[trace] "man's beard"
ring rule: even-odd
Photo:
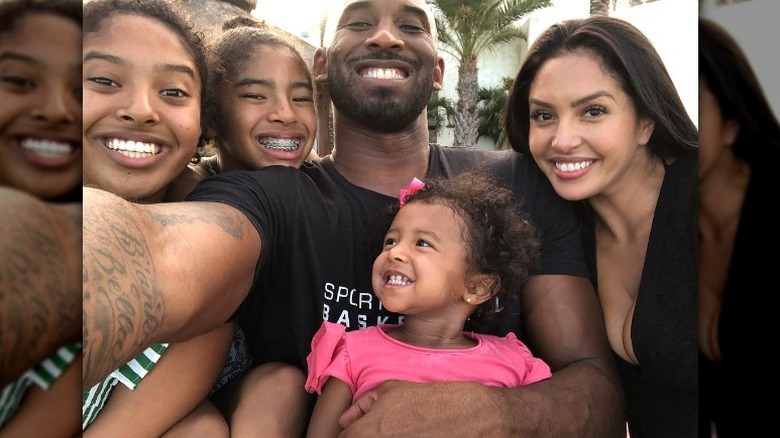
[[[410,126],[419,116],[429,102],[433,87],[433,79],[432,74],[418,76],[412,86],[411,93],[407,96],[398,96],[396,89],[378,88],[370,91],[368,95],[361,95],[357,92],[358,88],[348,84],[346,76],[341,74],[343,70],[333,63],[329,63],[328,70],[328,90],[333,104],[342,113],[370,129],[386,133],[398,132]],[[419,63],[416,64],[410,75],[419,70]]]

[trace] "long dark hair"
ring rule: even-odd
[[[724,118],[739,121],[740,129],[732,148],[735,155],[751,164],[755,164],[766,158],[765,147],[777,151],[780,146],[780,125],[775,117],[749,61],[734,38],[724,29],[710,20],[699,18],[699,69],[701,78],[716,99]]]
[[[506,109],[505,130],[513,149],[521,153],[530,154],[529,143],[530,118],[529,111],[529,92],[531,84],[544,63],[550,59],[566,53],[585,51],[600,58],[602,67],[615,78],[624,92],[629,96],[639,118],[649,118],[655,122],[655,127],[648,144],[648,150],[663,159],[675,157],[698,148],[698,132],[684,107],[671,78],[655,48],[643,33],[626,21],[612,17],[592,16],[587,18],[567,20],[550,26],[531,46],[513,83]]]

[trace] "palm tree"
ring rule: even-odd
[[[590,15],[601,15],[605,16],[609,15],[609,8],[610,0],[590,0]]]
[[[526,38],[525,32],[513,23],[533,11],[549,5],[551,0],[430,0],[438,11],[435,18],[439,41],[442,43],[442,51],[451,54],[459,63],[457,90],[458,99],[454,115],[455,124],[454,145],[458,146],[475,144],[477,139],[478,123],[478,112],[477,108],[479,88],[477,60],[479,55],[493,48],[498,44]]]
[[[505,108],[509,93],[514,80],[511,76],[502,78],[502,85],[489,88],[480,88],[478,97],[479,101],[479,115],[478,138],[485,137],[490,138],[498,149],[508,149],[509,145],[505,136],[504,127]]]
[[[445,97],[439,96],[438,92],[433,92],[427,106],[429,130],[429,141],[433,143],[437,142],[438,134],[442,126],[444,126],[448,118],[452,116],[454,111],[451,101]]]
[[[326,84],[318,82],[314,84],[317,98],[316,100],[318,121],[317,142],[317,154],[322,157],[331,153],[335,142],[334,136],[333,117],[329,92]],[[325,35],[327,16],[324,14],[319,23],[319,43],[320,47],[324,47]]]

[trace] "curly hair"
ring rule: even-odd
[[[202,133],[198,143],[196,155],[192,160],[193,164],[198,162],[207,141],[206,134],[208,123],[205,110],[208,99],[208,84],[209,76],[206,58],[206,45],[204,35],[194,30],[195,24],[181,4],[176,0],[93,0],[83,5],[83,27],[85,35],[99,31],[105,21],[118,15],[135,15],[156,20],[163,24],[178,36],[180,40],[191,56],[194,62],[201,80],[201,128]]]
[[[81,0],[16,0],[7,2],[0,2],[0,34],[4,33],[10,30],[19,19],[30,14],[53,14],[73,21],[81,27],[82,21],[82,12],[83,4]]]
[[[489,176],[474,172],[467,172],[451,178],[438,178],[425,181],[425,187],[405,199],[406,203],[419,203],[443,205],[454,211],[464,221],[463,242],[467,250],[467,263],[470,273],[494,275],[498,280],[493,290],[495,299],[484,302],[470,318],[475,322],[489,322],[501,308],[519,299],[521,287],[526,281],[531,270],[538,267],[540,256],[540,236],[537,229],[520,209],[521,204],[509,189],[499,185]],[[393,206],[389,214],[394,215],[401,207]]]
[[[242,27],[246,27],[264,29],[268,28],[264,20],[259,20],[251,16],[247,15],[239,15],[225,21],[222,26],[222,31],[224,32],[233,29]]]

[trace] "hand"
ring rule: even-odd
[[[339,419],[340,426],[345,429],[364,415],[378,399],[382,391],[393,386],[396,381],[388,381],[385,384],[363,394],[359,399],[355,400],[351,406],[345,411]]]
[[[494,425],[501,421],[498,416],[500,410],[496,408],[501,399],[492,396],[502,390],[468,382],[456,382],[425,384],[420,384],[398,381],[388,381],[357,399],[339,419],[339,423],[345,430],[338,436],[342,438],[357,437],[448,437],[502,436]]]

